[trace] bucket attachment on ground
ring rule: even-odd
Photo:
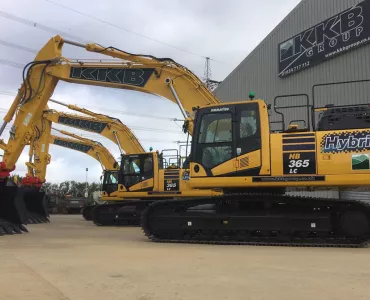
[[[28,232],[26,228],[23,224],[27,224],[28,215],[26,207],[23,200],[23,196],[19,193],[18,188],[13,182],[9,181],[0,182],[0,235],[20,233],[24,232]]]
[[[27,224],[33,224],[44,223],[49,222],[49,215],[47,207],[47,203],[45,195],[45,192],[41,191],[36,187],[32,187],[24,186],[19,188],[19,193],[23,195],[24,202],[27,209],[28,215]]]

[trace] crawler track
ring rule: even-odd
[[[144,209],[154,201],[152,200],[126,200],[121,202],[110,204],[103,204],[95,206],[92,211],[92,219],[95,224],[101,226],[140,226],[141,215]]]
[[[253,245],[264,246],[325,247],[364,247],[370,239],[370,209],[368,205],[362,202],[298,197],[282,195],[260,194],[231,194],[216,198],[205,198],[199,199],[155,202],[146,208],[142,215],[142,227],[146,236],[154,242],[221,244]]]
[[[82,211],[82,215],[84,219],[88,221],[92,221],[92,212],[95,207],[97,206],[95,205],[87,205],[89,206],[85,206]]]

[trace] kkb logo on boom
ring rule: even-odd
[[[323,148],[323,152],[329,153],[348,152],[356,152],[366,150],[370,150],[370,133],[366,133],[361,133],[345,135],[341,134],[342,135],[329,135],[325,137]]]
[[[319,24],[314,27],[307,30],[280,45],[280,62],[288,59],[292,59],[305,53],[308,58],[318,53],[326,51],[325,47],[333,48],[340,44],[347,42],[351,39],[360,36],[365,29],[361,26],[364,22],[363,9],[361,6],[356,6],[347,11]]]

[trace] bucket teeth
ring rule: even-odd
[[[23,198],[27,211],[28,216],[27,223],[32,224],[36,224],[45,223],[49,222],[45,196],[45,192],[39,191],[38,189],[30,187],[20,187]]]
[[[27,228],[24,225],[20,224],[16,224],[1,220],[0,223],[0,235],[4,235],[21,234],[23,230],[23,232],[28,232]]]
[[[28,220],[27,219],[27,224],[35,224],[46,223],[50,222],[48,218],[48,217],[43,216],[34,214],[30,214]]]

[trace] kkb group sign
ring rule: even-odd
[[[366,0],[353,7],[322,22],[280,44],[279,45],[279,76],[283,77],[312,66],[363,45],[370,41],[370,0]]]

